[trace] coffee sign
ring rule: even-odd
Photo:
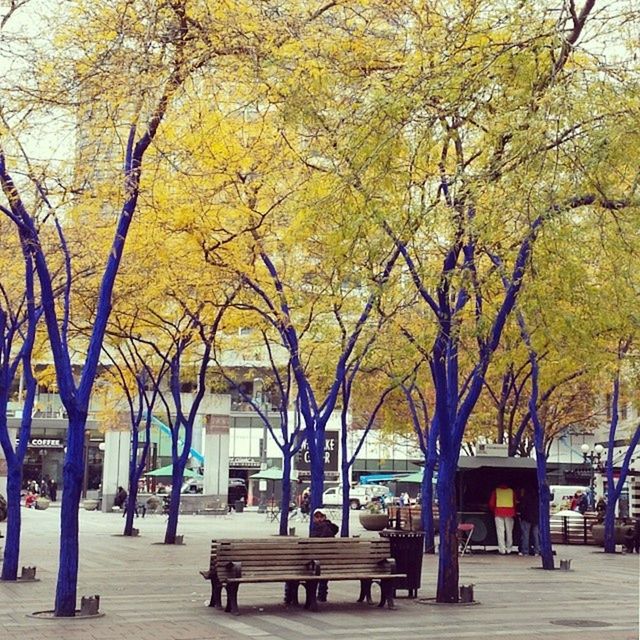
[[[61,439],[57,438],[46,438],[34,437],[29,439],[28,447],[31,448],[54,449],[60,449],[64,448],[64,444]]]

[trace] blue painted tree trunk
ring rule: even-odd
[[[439,530],[440,538],[439,565],[436,600],[441,603],[454,603],[459,601],[458,585],[459,575],[457,525],[456,479],[457,461],[458,457],[455,452],[450,453],[446,458],[443,451],[441,451],[437,485],[439,508]]]
[[[3,580],[16,580],[20,553],[21,523],[20,505],[22,482],[22,470],[30,436],[34,403],[37,387],[37,383],[32,370],[32,353],[40,311],[36,312],[36,304],[34,286],[34,270],[24,234],[20,233],[21,247],[25,270],[25,283],[24,294],[18,308],[27,310],[25,314],[12,312],[0,303],[0,336],[2,343],[0,350],[0,442],[7,465],[7,535],[5,543],[1,576]],[[9,398],[20,364],[25,384],[25,394],[19,436],[19,444],[15,445],[11,442],[7,418]],[[16,346],[15,341],[17,337],[22,337],[22,345],[14,359],[13,355]]]
[[[614,477],[613,460],[613,454],[619,417],[618,413],[620,389],[620,371],[618,371],[614,380],[611,412],[612,416],[609,429],[606,464],[607,490],[607,505],[604,524],[605,526],[604,549],[606,553],[615,553],[615,508],[625,483],[636,448],[640,442],[640,424],[636,425],[635,431],[631,435],[623,460],[619,468],[619,476],[617,482]],[[631,342],[627,342],[620,347],[618,356],[620,360],[627,352]]]
[[[167,524],[165,532],[164,544],[175,544],[180,510],[181,490],[186,462],[174,458],[173,464],[172,485],[170,504]]]
[[[79,554],[79,507],[83,478],[84,431],[87,417],[86,413],[70,413],[67,440],[67,452],[64,460],[63,473],[63,484],[61,508],[61,527],[58,580],[57,584],[55,606],[56,615],[63,616],[74,616],[76,611],[77,593],[77,581]]]
[[[424,534],[424,553],[435,554],[435,531],[433,515],[433,481],[435,462],[434,460],[430,460],[430,456],[426,456],[425,463],[421,485],[421,523]]]
[[[616,548],[615,539],[615,501],[611,502],[611,497],[609,497],[605,513],[604,528],[604,553],[615,553]],[[608,496],[612,495],[613,491],[607,491]]]
[[[291,452],[287,451],[283,456],[282,492],[281,509],[279,527],[279,534],[283,536],[288,535],[289,511],[291,500],[291,480],[292,458]]]
[[[24,460],[31,431],[33,407],[37,388],[37,384],[32,372],[30,357],[32,341],[25,352],[23,360],[26,392],[20,431],[20,444],[12,449],[9,438],[6,409],[7,403],[4,403],[3,415],[0,419],[0,427],[2,444],[7,464],[7,533],[5,544],[1,576],[2,580],[16,580],[20,554],[21,524],[21,516],[20,507]],[[26,338],[30,341],[35,334],[35,324]],[[9,397],[3,394],[4,399]]]
[[[532,381],[533,389],[530,401],[530,407],[534,428],[534,436],[536,455],[536,467],[539,501],[539,531],[541,560],[543,570],[554,570],[554,562],[550,526],[550,491],[547,479],[547,459],[544,444],[544,429],[538,415],[537,405],[538,391],[538,381],[539,375],[536,355],[532,350]]]
[[[435,529],[433,517],[433,480],[438,458],[437,444],[439,431],[438,426],[438,422],[434,419],[429,430],[427,437],[427,444],[426,451],[423,452],[425,462],[421,488],[422,503],[421,514],[422,527],[425,533],[425,553],[435,554]]]
[[[342,509],[341,518],[340,537],[349,537],[350,505],[350,487],[349,472],[350,466],[346,454],[346,435],[343,430],[342,439],[341,481],[342,491]]]
[[[21,510],[22,461],[8,462],[7,488],[7,523],[5,544],[1,577],[2,580],[13,581],[17,580],[20,551],[21,525]]]
[[[322,508],[324,487],[324,444],[325,442],[324,431],[314,433],[308,440],[310,461],[311,481],[310,508],[312,515],[316,508]],[[310,518],[309,528],[310,534],[313,524],[313,518]]]
[[[140,480],[149,448],[149,430],[141,453],[138,454],[139,437],[138,425],[133,424],[132,428],[131,449],[129,465],[129,490],[127,498],[127,510],[125,520],[125,525],[123,535],[128,536],[133,536],[133,524],[136,510],[139,481]],[[137,459],[140,454],[140,460]],[[147,423],[150,424],[150,419]]]
[[[530,335],[523,315],[519,310],[516,314],[522,338],[528,350],[531,372],[531,391],[529,401],[529,410],[534,428],[534,439],[536,455],[536,467],[538,490],[540,551],[542,564],[542,568],[546,570],[554,570],[554,563],[550,527],[550,492],[547,480],[547,457],[545,449],[544,426],[540,420],[538,411],[539,393],[539,372],[538,355],[533,347]]]

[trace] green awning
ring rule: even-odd
[[[276,467],[272,467],[267,469],[262,470],[250,476],[251,479],[266,480],[282,480],[283,473],[281,468]],[[292,470],[290,479],[293,481],[297,480],[298,476],[298,471]]]
[[[151,477],[172,477],[173,473],[173,465],[168,465],[163,467],[147,472],[143,475]],[[196,478],[203,476],[193,469],[185,468],[183,475],[183,477],[192,478]]]
[[[421,484],[423,477],[424,473],[422,469],[419,470],[407,475],[396,475],[393,480],[399,482],[403,482],[417,484]]]

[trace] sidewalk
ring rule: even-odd
[[[475,584],[475,598],[482,603],[474,606],[434,605],[398,598],[395,612],[356,604],[357,583],[330,583],[329,601],[317,614],[283,607],[281,585],[243,585],[238,595],[242,616],[234,617],[207,607],[211,587],[197,572],[207,568],[211,537],[267,536],[276,533],[277,523],[267,523],[265,515],[252,512],[221,517],[183,515],[179,532],[185,534],[185,546],[177,547],[151,544],[162,541],[166,519],[162,515],[136,519],[141,534],[139,538],[122,538],[122,516],[81,510],[81,558],[78,596],[100,594],[103,619],[37,621],[26,614],[52,608],[55,594],[60,510],[39,511],[22,509],[24,529],[21,565],[36,565],[40,582],[28,584],[0,584],[0,639],[5,640],[205,640],[258,638],[264,640],[329,640],[343,638],[375,640],[527,638],[581,640],[638,640],[639,555],[606,555],[593,547],[557,547],[557,558],[572,558],[572,572],[542,572],[534,558],[503,557],[492,554],[469,555],[461,559],[461,584]],[[437,556],[425,556],[420,598],[434,597],[437,574]],[[356,514],[352,514],[353,534],[374,535],[360,529]],[[306,525],[295,523],[300,533]],[[6,522],[0,528],[5,534]]]

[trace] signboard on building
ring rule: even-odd
[[[590,483],[593,473],[592,468],[585,468],[577,467],[570,470],[564,471],[565,481],[570,484],[582,484],[586,486]]]
[[[259,469],[261,465],[261,460],[257,457],[229,457],[229,468],[238,468],[242,469],[253,468]]]
[[[338,475],[338,432],[332,431],[326,431],[325,436],[324,466],[325,476],[333,477]],[[295,468],[299,473],[300,479],[309,478],[311,468],[308,442],[305,440],[296,458]]]
[[[481,456],[508,457],[508,446],[505,444],[478,442],[476,449],[476,455]]]
[[[223,434],[229,432],[230,423],[230,419],[229,415],[215,414],[207,414],[205,417],[205,430],[206,434]]]
[[[28,448],[49,449],[63,449],[65,445],[62,439],[58,438],[30,437],[28,444]]]

